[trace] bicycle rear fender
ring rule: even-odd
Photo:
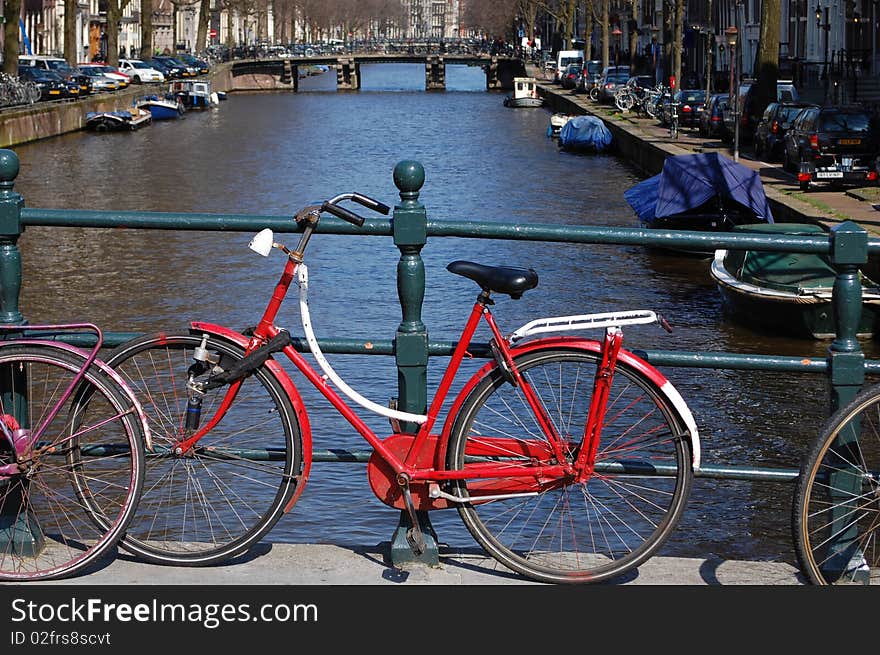
[[[693,415],[682,397],[672,384],[660,371],[629,351],[621,349],[618,355],[618,361],[625,363],[638,371],[656,385],[660,391],[678,411],[690,436],[692,455],[692,462],[694,471],[700,470],[701,450],[698,429]],[[597,341],[580,337],[549,337],[526,342],[512,348],[511,353],[515,356],[542,349],[583,349],[599,353],[602,345]],[[491,360],[468,380],[457,396],[448,414],[442,433],[442,444],[448,444],[454,419],[471,390],[498,365]]]
[[[292,404],[299,422],[302,442],[302,472],[294,493],[284,509],[285,514],[292,508],[304,490],[309,474],[312,462],[312,444],[310,424],[305,406],[295,385],[287,373],[278,361],[270,358],[264,364],[282,387]],[[228,328],[216,324],[195,321],[191,323],[190,329],[193,333],[206,334],[229,341],[244,349],[250,341],[249,337]]]

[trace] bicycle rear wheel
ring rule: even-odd
[[[61,578],[82,571],[113,546],[124,532],[134,514],[143,481],[144,430],[137,417],[136,402],[118,382],[92,366],[53,419],[46,424],[33,449],[19,458],[18,473],[0,476],[0,580],[24,580]],[[9,426],[15,418],[20,426],[41,427],[82,366],[85,360],[66,351],[38,346],[6,346],[0,349],[0,413]],[[15,463],[16,456],[8,441],[0,438],[0,464]]]
[[[202,335],[160,333],[137,338],[118,347],[105,361],[124,377],[141,401],[149,423],[156,453],[147,456],[144,491],[138,511],[121,546],[152,563],[190,566],[215,564],[247,551],[275,525],[295,490],[302,470],[302,441],[297,416],[280,383],[264,365],[243,381],[237,397],[225,416],[188,454],[176,455],[172,448],[183,435],[188,396],[186,385],[195,347],[201,346]],[[230,342],[209,337],[205,348],[221,357],[220,364],[226,368],[243,357],[243,350]],[[202,421],[210,420],[228,388],[224,386],[207,392],[202,401]]]
[[[829,418],[803,458],[795,491],[792,522],[797,556],[802,570],[814,584],[839,584],[843,583],[880,584],[880,429],[880,386],[874,386],[864,391]]]
[[[609,398],[605,425],[596,459],[596,473],[584,484],[565,479],[531,481],[519,478],[462,481],[453,485],[457,494],[474,499],[482,495],[530,490],[534,495],[458,505],[461,517],[474,538],[500,563],[531,578],[552,583],[596,582],[617,576],[645,562],[663,544],[682,514],[692,482],[691,449],[682,418],[655,384],[631,366],[618,361]],[[520,388],[510,385],[496,368],[472,389],[454,420],[447,456],[447,466],[454,470],[466,469],[470,463],[485,462],[546,465],[555,463],[551,450]],[[515,364],[540,399],[558,434],[568,443],[567,459],[574,459],[583,436],[592,393],[598,355],[588,350],[546,349],[516,356]]]

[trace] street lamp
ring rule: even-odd
[[[616,27],[612,31],[612,35],[616,38],[615,63],[616,67],[619,63],[619,58],[620,42],[622,31],[618,26],[614,26]]]
[[[823,67],[823,74],[825,94],[825,98],[827,101],[828,93],[828,59],[829,37],[829,32],[831,27],[829,19],[829,7],[821,8],[817,2],[815,13],[817,30],[822,29],[825,31],[824,44]],[[824,14],[824,25],[822,22],[823,12]]]
[[[729,26],[725,31],[725,37],[728,45],[729,61],[729,105],[734,117],[734,161],[738,161],[739,157],[739,124],[738,105],[735,90],[735,73],[738,33],[738,29],[734,26]]]

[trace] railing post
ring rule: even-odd
[[[853,399],[858,393],[864,381],[864,356],[856,336],[862,313],[862,291],[858,270],[868,259],[867,232],[855,223],[847,221],[834,227],[831,232],[831,261],[837,270],[832,297],[836,331],[836,335],[829,349],[829,362],[831,389],[831,412],[835,411]],[[862,579],[867,585],[868,569],[862,566],[864,556],[858,544],[858,527],[852,519],[855,508],[854,501],[861,495],[861,477],[858,472],[847,469],[843,463],[859,461],[852,451],[859,448],[858,439],[860,432],[860,421],[856,418],[841,430],[832,450],[841,452],[835,472],[829,475],[829,498],[831,503],[832,541],[829,545],[829,556],[822,568],[830,580],[845,572],[854,579]]]
[[[24,202],[22,197],[12,189],[20,168],[19,158],[12,150],[0,149],[0,324],[13,325],[26,323],[19,309],[19,297],[22,280],[21,257],[17,242],[23,230],[21,222],[21,212]],[[9,494],[0,508],[0,551],[33,556],[40,552],[46,543],[37,519],[27,504],[27,481],[21,481],[14,493]],[[0,403],[3,412],[12,413],[22,426],[28,426],[26,389],[25,372],[16,370],[10,366],[0,367]],[[12,444],[0,444],[3,449]]]
[[[398,390],[397,407],[406,412],[424,414],[427,410],[427,392],[428,334],[421,314],[425,291],[425,269],[420,253],[427,240],[427,221],[425,208],[419,201],[419,192],[424,182],[424,168],[418,161],[404,160],[395,165],[393,176],[401,201],[395,206],[392,224],[394,242],[401,252],[397,268],[397,285],[402,317],[395,336],[395,355],[398,372]],[[408,513],[404,510],[392,539],[391,548],[391,563],[418,562],[436,566],[439,562],[436,538],[427,513],[422,511],[416,512],[427,547],[424,553],[416,556],[406,540],[406,530],[412,526]],[[412,423],[401,423],[401,432],[416,433],[417,425]]]

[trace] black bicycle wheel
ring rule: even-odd
[[[535,580],[554,583],[596,582],[617,576],[641,564],[656,552],[674,528],[686,503],[693,476],[689,438],[679,413],[653,383],[627,364],[617,363],[594,474],[585,484],[565,479],[535,481],[473,480],[454,484],[455,492],[472,500],[458,506],[461,517],[474,538],[500,563]],[[466,469],[473,462],[510,463],[520,467],[530,462],[538,465],[555,463],[552,452],[521,390],[507,381],[496,368],[474,387],[454,419],[446,465],[453,470]],[[577,456],[592,396],[597,357],[592,351],[547,349],[516,356],[516,365],[538,396],[557,433],[567,441],[569,462]],[[521,489],[535,494],[473,503],[477,497]]]
[[[294,410],[280,383],[264,365],[244,380],[235,401],[220,423],[201,439],[192,451],[178,456],[173,448],[185,431],[188,371],[194,363],[194,349],[202,346],[202,335],[161,333],[137,338],[118,347],[105,361],[122,375],[144,406],[156,451],[147,455],[145,485],[139,511],[132,522],[121,546],[152,563],[193,566],[218,563],[249,550],[275,525],[296,488],[302,468],[302,443],[299,423]],[[227,367],[243,358],[243,350],[230,342],[211,337],[203,344],[207,351],[219,357],[220,366]],[[202,398],[201,414],[203,422],[210,420],[228,388],[224,386],[208,391]]]
[[[795,490],[792,522],[797,556],[802,570],[812,583],[821,585],[846,583],[873,584],[880,582],[880,547],[877,540],[880,535],[880,386],[874,386],[864,391],[830,417],[804,456]]]
[[[5,465],[18,461],[19,472],[0,475],[0,580],[54,579],[80,573],[118,542],[135,513],[144,475],[144,431],[136,411],[136,402],[118,382],[92,365],[69,398],[62,398],[86,360],[74,354],[50,347],[32,346],[4,346],[0,351],[0,413],[7,426],[39,431],[32,449],[18,457],[5,439],[0,440],[0,462]],[[61,401],[59,410],[50,421],[51,410]]]

